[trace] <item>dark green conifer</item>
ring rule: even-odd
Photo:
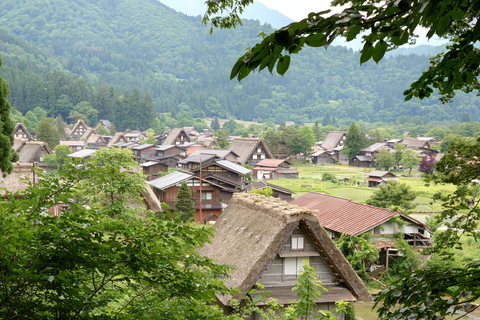
[[[9,93],[9,89],[8,85],[4,79],[0,77],[0,170],[3,176],[13,171],[12,161],[17,161],[18,155],[12,150],[13,140],[14,125],[10,117],[11,106],[7,98]],[[0,57],[0,67],[1,69],[2,61]]]
[[[183,182],[179,190],[177,197],[177,201],[175,204],[175,209],[180,219],[185,222],[189,221],[193,221],[195,216],[195,211],[194,202],[188,186],[186,182]]]

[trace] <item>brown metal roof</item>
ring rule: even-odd
[[[257,166],[264,167],[277,167],[281,164],[287,160],[284,159],[265,159],[257,163]]]
[[[320,223],[324,228],[344,234],[355,236],[363,233],[387,221],[400,213],[389,210],[371,206],[355,202],[351,200],[314,192],[310,192],[292,201],[291,203],[312,210],[316,210],[315,214],[319,217]]]

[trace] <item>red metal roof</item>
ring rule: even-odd
[[[319,217],[320,223],[324,228],[344,234],[355,236],[363,233],[389,220],[394,216],[400,214],[387,209],[379,208],[355,202],[348,199],[341,198],[314,192],[310,192],[292,201],[291,203],[312,210],[316,210],[315,214]]]

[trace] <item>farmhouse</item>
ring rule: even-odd
[[[396,175],[388,171],[375,170],[375,171],[370,172],[368,177],[364,179],[368,181],[368,186],[371,187],[385,186],[388,181],[398,181],[398,179]]]
[[[265,290],[270,292],[270,297],[277,299],[279,304],[288,305],[296,300],[296,293],[292,291],[305,260],[315,269],[318,279],[322,281],[322,285],[327,288],[328,292],[322,292],[320,299],[315,300],[315,310],[333,310],[335,301],[342,301],[372,300],[363,283],[320,224],[318,219],[310,210],[292,206],[281,200],[254,194],[235,194],[228,207],[216,222],[214,238],[198,250],[200,254],[214,259],[216,263],[236,266],[224,283],[230,288],[239,288],[240,292],[235,295],[217,295],[218,302],[227,314],[231,312],[231,299],[243,300],[248,292],[258,283],[265,285]],[[266,302],[259,302],[256,306],[263,307]],[[259,319],[257,315],[253,315],[251,319]],[[343,313],[338,319],[344,319]]]
[[[255,138],[236,138],[230,145],[229,149],[239,156],[237,160],[240,164],[244,164],[255,165],[262,160],[267,159],[273,159],[273,156],[263,139]]]
[[[294,200],[291,203],[314,211],[319,218],[321,224],[327,231],[331,238],[335,239],[344,234],[352,236],[357,236],[367,232],[371,234],[371,238],[380,251],[387,252],[396,245],[393,236],[398,233],[403,234],[403,239],[410,243],[414,248],[429,246],[431,243],[432,232],[422,223],[401,212],[371,206],[355,202],[351,200],[315,192],[310,192]],[[397,217],[407,224],[400,226],[394,221]]]

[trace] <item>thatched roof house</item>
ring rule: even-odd
[[[0,195],[4,195],[5,191],[4,188],[9,192],[13,193],[19,191],[25,190],[28,186],[28,181],[33,182],[34,173],[33,168],[33,163],[21,163],[17,162],[12,164],[14,168],[13,172],[5,177],[0,176]]]
[[[251,165],[255,165],[262,160],[267,159],[272,159],[274,158],[270,150],[263,139],[257,138],[237,138],[230,144],[229,150],[232,151],[239,156],[237,160],[241,165],[247,163]]]
[[[199,249],[200,254],[214,259],[216,263],[236,266],[225,283],[230,288],[239,288],[240,292],[233,297],[229,295],[218,296],[219,301],[228,310],[232,298],[243,300],[245,296],[258,282],[265,285],[265,290],[270,291],[270,297],[278,299],[280,305],[295,302],[296,296],[291,290],[297,280],[298,272],[304,260],[308,260],[310,265],[317,271],[317,275],[327,289],[317,302],[316,309],[326,309],[333,306],[335,301],[371,300],[370,294],[351,266],[321,226],[317,217],[310,210],[291,205],[278,199],[265,197],[260,195],[240,193],[234,195],[228,207],[215,223],[216,232],[212,242]]]

